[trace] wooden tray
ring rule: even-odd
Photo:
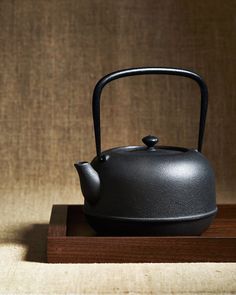
[[[236,205],[218,205],[219,211],[213,223],[210,227],[202,236],[180,237],[109,237],[97,236],[87,223],[82,210],[82,205],[53,205],[49,227],[47,241],[47,261],[50,263],[113,263],[161,262],[236,262]]]

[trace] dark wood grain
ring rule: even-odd
[[[53,205],[52,215],[66,214],[67,218],[63,217],[53,216],[50,221],[50,235],[48,236],[47,257],[49,263],[104,263],[108,262],[113,263],[150,262],[236,262],[236,205],[218,205],[219,212],[209,229],[201,236],[179,237],[105,237],[97,236],[87,223],[84,217],[81,205]],[[55,227],[55,235],[53,232]]]
[[[57,205],[52,207],[52,211],[51,215],[50,220],[48,231],[48,237],[59,237],[66,236],[67,228],[67,214],[68,208],[71,206],[65,205]]]

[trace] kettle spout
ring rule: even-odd
[[[74,165],[78,173],[80,178],[81,188],[83,195],[86,201],[91,204],[95,203],[98,199],[99,198],[100,186],[100,179],[98,174],[92,166],[87,162],[79,162],[75,164]]]

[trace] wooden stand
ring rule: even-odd
[[[47,244],[47,261],[51,263],[126,263],[149,262],[155,263],[162,262],[236,262],[236,204],[234,205],[218,205],[219,211],[213,223],[210,227],[202,236],[180,237],[119,237],[97,236],[87,223],[82,210],[82,205],[53,205],[48,233]]]

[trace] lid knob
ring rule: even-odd
[[[146,137],[142,138],[143,143],[149,148],[153,148],[155,145],[156,144],[157,144],[159,140],[156,136],[148,135],[149,136],[144,136]]]

